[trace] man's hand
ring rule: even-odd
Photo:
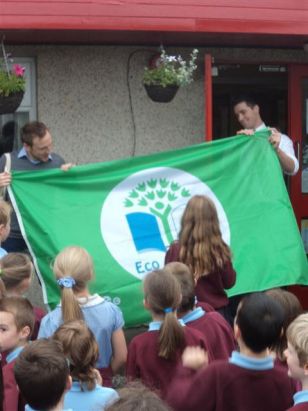
[[[72,163],[67,163],[62,165],[61,165],[60,169],[64,171],[67,171],[76,165]]]
[[[273,148],[277,151],[278,150],[281,139],[281,134],[277,129],[273,128],[269,128],[270,132],[271,130],[271,135],[268,140],[272,144]]]
[[[208,355],[206,351],[205,351],[201,348],[197,346],[193,347],[194,346],[190,346],[185,349],[182,355],[182,358],[183,366],[195,370],[197,370],[202,367],[208,365]]]
[[[245,135],[250,136],[254,134],[254,130],[252,129],[244,129],[237,131],[236,135],[237,133],[237,135],[241,134]]]
[[[9,172],[2,172],[4,173],[0,173],[0,187],[8,187],[6,186],[10,185],[11,181],[11,173]]]

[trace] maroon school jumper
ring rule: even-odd
[[[274,368],[267,370],[250,370],[228,362],[222,361],[216,361],[206,367],[202,368],[193,375],[190,370],[181,366],[178,368],[176,376],[171,384],[167,400],[174,411],[284,411],[292,405],[293,401],[293,391],[289,379],[284,372],[278,369]]]
[[[308,402],[302,402],[304,403],[300,403],[296,405],[295,405],[287,410],[288,411],[308,411]]]
[[[215,360],[228,360],[232,352],[236,347],[236,342],[234,338],[233,330],[226,320],[224,319],[222,315],[216,312],[205,312],[203,316],[197,319],[190,321],[186,321],[186,317],[190,318],[185,315],[182,319],[187,327],[196,329],[200,331],[205,338],[207,347],[209,351],[211,351],[212,355]]]
[[[31,336],[31,340],[36,340],[37,338],[38,333],[40,325],[42,319],[46,314],[46,313],[42,308],[35,306],[34,305],[33,310],[35,318],[35,322],[33,331]]]
[[[159,331],[148,331],[133,338],[128,348],[128,355],[126,367],[126,374],[128,379],[131,380],[139,379],[148,387],[157,391],[162,398],[165,398],[172,378],[174,377],[177,366],[180,364],[182,352],[183,350],[178,349],[175,354],[174,360],[168,360],[158,356],[159,347],[158,346],[158,341]],[[198,346],[206,349],[206,343],[202,335],[196,330],[185,327],[183,328],[185,335],[185,345],[183,349],[187,346]]]
[[[23,411],[26,404],[21,396],[16,383],[14,375],[14,370],[15,360],[14,360],[2,367],[3,381],[3,392],[4,396],[3,405],[3,411]]]
[[[223,290],[231,288],[235,284],[236,278],[236,273],[232,266],[232,262],[228,261],[222,269],[218,269],[206,275],[199,278],[196,285],[195,290],[198,301],[203,301],[209,303],[216,310],[228,305],[228,298],[226,292]],[[179,261],[179,242],[176,242],[171,245],[166,254],[165,259],[165,264],[172,262]]]

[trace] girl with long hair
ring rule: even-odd
[[[221,234],[217,212],[214,203],[207,196],[197,195],[191,198],[184,211],[181,222],[181,227],[179,235],[179,240],[171,245],[167,252],[165,259],[165,263],[177,261],[181,262],[187,265],[193,274],[195,282],[195,290],[198,301],[208,303],[216,310],[222,313],[229,322],[231,322],[230,314],[228,308],[228,299],[225,289],[231,288],[235,283],[236,277],[236,273],[232,265],[231,256],[231,250],[224,241]]]
[[[165,398],[168,388],[170,382],[180,361],[182,352],[187,345],[199,346],[206,348],[206,342],[202,335],[199,331],[185,327],[183,323],[177,319],[176,311],[181,302],[181,293],[180,286],[176,279],[169,273],[163,270],[159,270],[148,274],[145,278],[144,283],[144,307],[149,310],[153,320],[149,325],[148,331],[133,338],[129,346],[126,372],[129,380],[139,379],[147,386],[151,389],[157,390],[161,397]]]
[[[71,409],[77,411],[84,411],[88,410],[95,411],[104,410],[107,405],[118,398],[116,391],[111,388],[102,387],[100,373],[96,370],[95,366],[99,356],[99,350],[98,345],[92,332],[87,326],[84,321],[77,320],[68,322],[59,327],[53,336],[53,339],[61,343],[63,351],[69,363],[70,373],[72,380],[72,386],[69,391],[65,394],[64,401],[64,409]]]
[[[94,278],[94,271],[92,259],[88,252],[83,248],[76,246],[69,246],[62,250],[57,256],[54,262],[53,269],[56,279],[61,291],[61,303],[57,305],[55,309],[49,313],[43,318],[39,332],[39,338],[49,338],[61,324],[74,320],[84,320],[93,333],[99,345],[99,357],[96,365],[103,377],[104,385],[111,386],[112,375],[118,371],[126,363],[127,349],[124,334],[122,328],[124,324],[122,313],[117,306],[96,294],[91,295],[89,289],[89,282]]]

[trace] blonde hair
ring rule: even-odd
[[[71,288],[61,287],[61,305],[63,321],[65,322],[75,320],[79,320],[83,319],[83,315],[75,294],[83,290],[87,287],[87,283],[93,278],[93,262],[91,257],[87,251],[83,248],[78,246],[70,246],[63,249],[57,256],[54,262],[53,271],[57,280],[67,277],[71,277],[75,280],[75,284]]]
[[[202,276],[221,268],[231,259],[231,252],[229,248],[222,239],[217,212],[214,203],[208,197],[201,195],[196,195],[190,199],[184,211],[181,222],[181,228],[179,236],[179,260],[188,266],[193,274],[196,280]]]
[[[97,373],[95,369],[95,365],[99,356],[99,348],[95,338],[91,330],[87,326],[84,321],[79,321],[75,320],[64,324],[57,329],[53,336],[54,340],[59,341],[62,345],[64,354],[68,358],[70,365],[70,373],[73,379],[77,379],[80,383],[81,391],[86,384],[87,390],[92,390],[95,388],[96,384]]]
[[[33,270],[33,265],[28,255],[23,253],[17,253],[13,252],[4,256],[0,261],[0,268],[1,278],[8,292],[13,289],[17,288],[23,280],[31,278]]]
[[[12,209],[11,205],[6,201],[2,200],[0,200],[0,225],[4,225],[5,226],[10,222]]]
[[[308,364],[308,313],[302,314],[295,319],[289,326],[286,333],[288,342],[293,346],[298,356],[300,366],[303,367]]]
[[[181,290],[178,281],[168,272],[164,270],[159,270],[151,272],[147,275],[144,281],[144,297],[150,308],[153,312],[159,315],[165,315],[159,333],[159,356],[166,359],[170,359],[174,357],[177,348],[183,349],[184,343],[184,333],[183,328],[178,321],[175,313],[181,302]],[[168,312],[165,311],[167,308]]]

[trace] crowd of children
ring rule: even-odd
[[[123,330],[124,322],[122,312],[117,306],[98,295],[89,293],[89,284],[94,278],[93,260],[86,250],[77,246],[65,247],[54,259],[53,270],[60,294],[60,303],[48,314],[33,306],[24,296],[33,275],[33,266],[29,257],[22,253],[2,253],[0,257],[0,334],[1,369],[0,377],[0,411],[40,410],[53,411],[121,411],[202,411],[262,411],[308,410],[308,314],[304,314],[297,298],[287,290],[277,289],[254,293],[244,297],[238,306],[233,328],[225,289],[230,288],[236,280],[230,248],[223,241],[214,204],[206,196],[194,196],[188,203],[183,215],[179,240],[167,251],[165,267],[147,274],[143,282],[144,306],[150,313],[152,318],[147,331],[134,337],[127,346]],[[6,238],[9,231],[11,210],[4,201],[0,201],[0,241]],[[122,389],[112,388],[114,375],[122,373]]]

